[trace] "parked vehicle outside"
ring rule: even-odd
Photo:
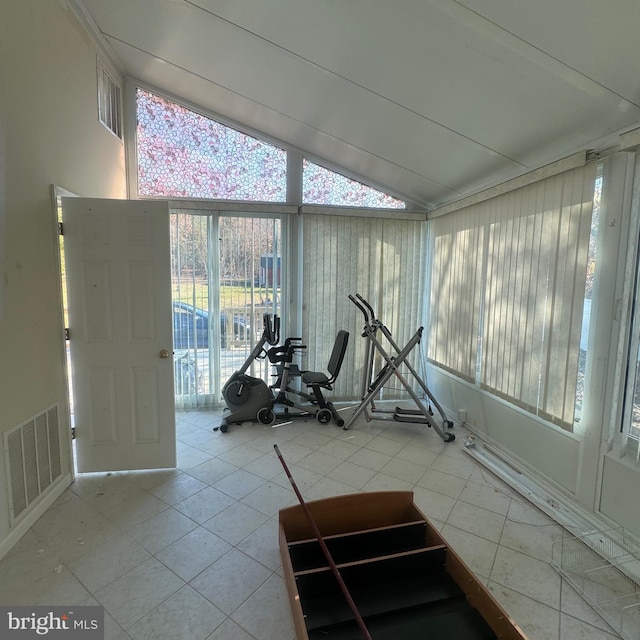
[[[209,311],[183,302],[173,301],[173,342],[174,349],[209,349]],[[250,326],[246,319],[236,314],[232,315],[232,323],[229,322],[226,312],[222,311],[220,315],[220,326],[221,348],[226,349],[230,348],[232,341],[237,340],[242,341],[248,338]]]

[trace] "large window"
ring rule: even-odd
[[[171,217],[172,294],[176,403],[179,408],[216,406],[221,400],[221,389],[230,376],[243,365],[262,333],[264,314],[281,314],[283,271],[281,244],[281,222],[278,217],[226,215],[202,211],[174,210]],[[253,361],[248,372],[269,382],[270,371],[264,361]]]
[[[578,377],[587,263],[596,165],[588,164],[430,221],[431,247],[431,286],[429,356],[433,362],[489,392],[566,429],[573,429]]]
[[[638,249],[640,241],[639,224],[635,219],[632,224],[630,243],[631,250],[630,260],[635,260],[635,277],[629,294],[631,298],[631,327],[628,345],[626,373],[625,379],[623,415],[621,428],[623,449],[623,454],[631,454],[635,459],[636,463],[640,462],[640,250]]]
[[[287,253],[281,249],[287,233],[286,215],[280,216],[287,198],[288,181],[303,188],[293,205],[316,204],[383,209],[405,209],[406,203],[371,187],[304,160],[298,168],[302,175],[288,176],[287,151],[222,124],[150,91],[139,89],[136,94],[136,139],[138,195],[184,201],[185,206],[172,212],[172,261],[176,407],[181,408],[210,407],[221,402],[221,390],[228,377],[244,363],[261,333],[263,313],[286,315],[289,305],[282,305]],[[369,296],[402,335],[417,327],[421,311],[424,273],[420,261],[424,260],[424,215],[397,221],[362,217],[343,220],[338,216],[310,218],[304,226],[304,282],[302,312],[294,310],[309,344],[305,368],[325,369],[337,329],[347,326],[341,318],[346,307],[354,331],[358,330],[346,295],[351,289]],[[205,205],[185,202],[193,199],[234,201],[234,211],[239,211],[237,201],[278,203],[277,215],[224,215],[205,210]],[[360,380],[342,375],[346,398],[360,395]],[[249,373],[269,381],[270,369],[264,361],[252,363]],[[274,211],[274,205],[253,205],[252,211]],[[335,231],[340,236],[338,253],[334,253]],[[331,299],[328,290],[340,281],[345,287],[332,290]],[[358,242],[356,253],[351,242]],[[288,327],[284,316],[281,327]]]

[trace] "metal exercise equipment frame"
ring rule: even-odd
[[[348,430],[358,417],[364,413],[367,422],[372,420],[375,413],[388,414],[388,417],[376,417],[376,419],[389,421],[425,424],[434,429],[446,443],[455,440],[455,434],[445,430],[453,427],[453,422],[447,419],[446,414],[425,383],[407,359],[411,352],[420,342],[424,327],[420,327],[402,349],[395,341],[390,331],[375,315],[373,308],[361,295],[356,293],[355,298],[351,293],[348,297],[364,316],[365,322],[363,335],[367,340],[365,363],[365,374],[363,380],[363,396],[360,404],[342,429]],[[375,408],[375,398],[389,379],[395,375],[415,403],[417,409],[405,409],[396,406],[394,411],[386,411]],[[410,383],[400,370],[402,364],[406,367],[430,402],[428,408],[415,392]],[[374,378],[374,363],[376,352],[381,355],[385,363]],[[377,337],[379,331],[391,346],[396,354],[390,354]],[[431,404],[435,407],[442,420],[442,425],[434,418]]]
[[[306,345],[301,343],[301,338],[288,338],[283,346],[270,349],[268,355],[271,364],[275,366],[277,379],[271,388],[274,393],[274,405],[282,409],[276,412],[277,419],[314,418],[322,424],[328,424],[333,418],[338,426],[344,426],[344,421],[331,402],[324,397],[323,390],[331,391],[340,371],[348,344],[349,334],[346,330],[339,330],[336,336],[327,368],[328,374],[312,371],[301,371],[297,365],[293,364],[293,358],[306,350]],[[305,392],[292,385],[299,380],[309,391]],[[301,398],[308,404],[300,404],[294,400],[296,396]]]

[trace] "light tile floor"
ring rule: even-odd
[[[300,420],[274,428],[256,424],[233,426],[224,434],[211,428],[220,422],[219,413],[177,413],[178,469],[81,475],[0,563],[0,604],[102,604],[106,613],[106,640],[293,640],[294,632],[280,561],[277,538],[277,510],[298,502],[272,446],[277,443],[305,500],[369,490],[413,490],[415,502],[533,640],[610,640],[619,637],[550,566],[552,543],[563,537],[563,529],[464,453],[462,431],[454,442],[445,444],[432,430],[416,425],[361,420],[347,432],[336,426]]]

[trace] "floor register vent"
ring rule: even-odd
[[[5,433],[5,449],[12,524],[39,498],[47,491],[62,474],[58,414],[58,406],[54,405]]]

